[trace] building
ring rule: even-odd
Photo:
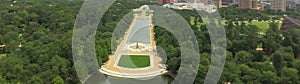
[[[259,10],[264,10],[265,7],[267,3],[262,2],[258,4]]]
[[[258,7],[258,1],[256,0],[252,0],[252,9],[257,9]]]
[[[299,26],[300,28],[300,20],[289,17],[285,15],[284,18],[281,28],[281,30],[285,30],[289,28]]]
[[[233,4],[234,4],[234,0],[222,0],[222,5],[227,6]]]
[[[296,5],[297,4],[300,4],[300,0],[295,0]]]
[[[236,4],[234,5],[238,4],[238,1],[240,0],[233,0],[233,4]]]
[[[251,9],[258,9],[258,1],[256,0],[239,0],[238,3],[238,8],[241,8],[248,9],[246,8]]]
[[[297,8],[297,4],[294,2],[288,1],[287,4],[288,9],[296,9]]]
[[[285,12],[286,10],[286,2],[288,1],[284,0],[271,0],[271,5],[270,6],[272,10],[274,10],[278,11],[279,10]]]
[[[174,3],[174,0],[158,0],[158,3],[161,4]]]
[[[217,8],[221,8],[222,6],[222,0],[212,0],[212,2]]]
[[[159,5],[160,4],[163,4],[164,0],[158,0]]]

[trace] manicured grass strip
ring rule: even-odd
[[[119,61],[118,66],[119,66],[127,68],[142,68],[150,66],[150,57],[147,55],[128,55],[130,56],[126,55],[122,55]]]

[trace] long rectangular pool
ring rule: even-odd
[[[136,19],[135,23],[134,24],[133,28],[130,33],[127,41],[126,42],[127,44],[136,43],[141,43],[150,44],[150,23],[149,19]]]

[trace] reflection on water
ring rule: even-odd
[[[132,79],[122,78],[118,78],[109,76],[105,77],[102,73],[98,72],[94,74],[88,79],[86,81],[84,84],[168,84],[168,79],[162,76],[159,76],[151,79],[145,80]]]
[[[129,35],[128,39],[126,43],[130,43],[128,44],[135,43],[145,43],[149,44],[150,42],[150,23],[149,19],[136,19],[136,20],[132,29]]]

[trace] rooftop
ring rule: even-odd
[[[281,27],[281,30],[284,30],[290,27],[296,26],[300,26],[300,20],[289,17],[285,15],[284,18],[283,23]]]

